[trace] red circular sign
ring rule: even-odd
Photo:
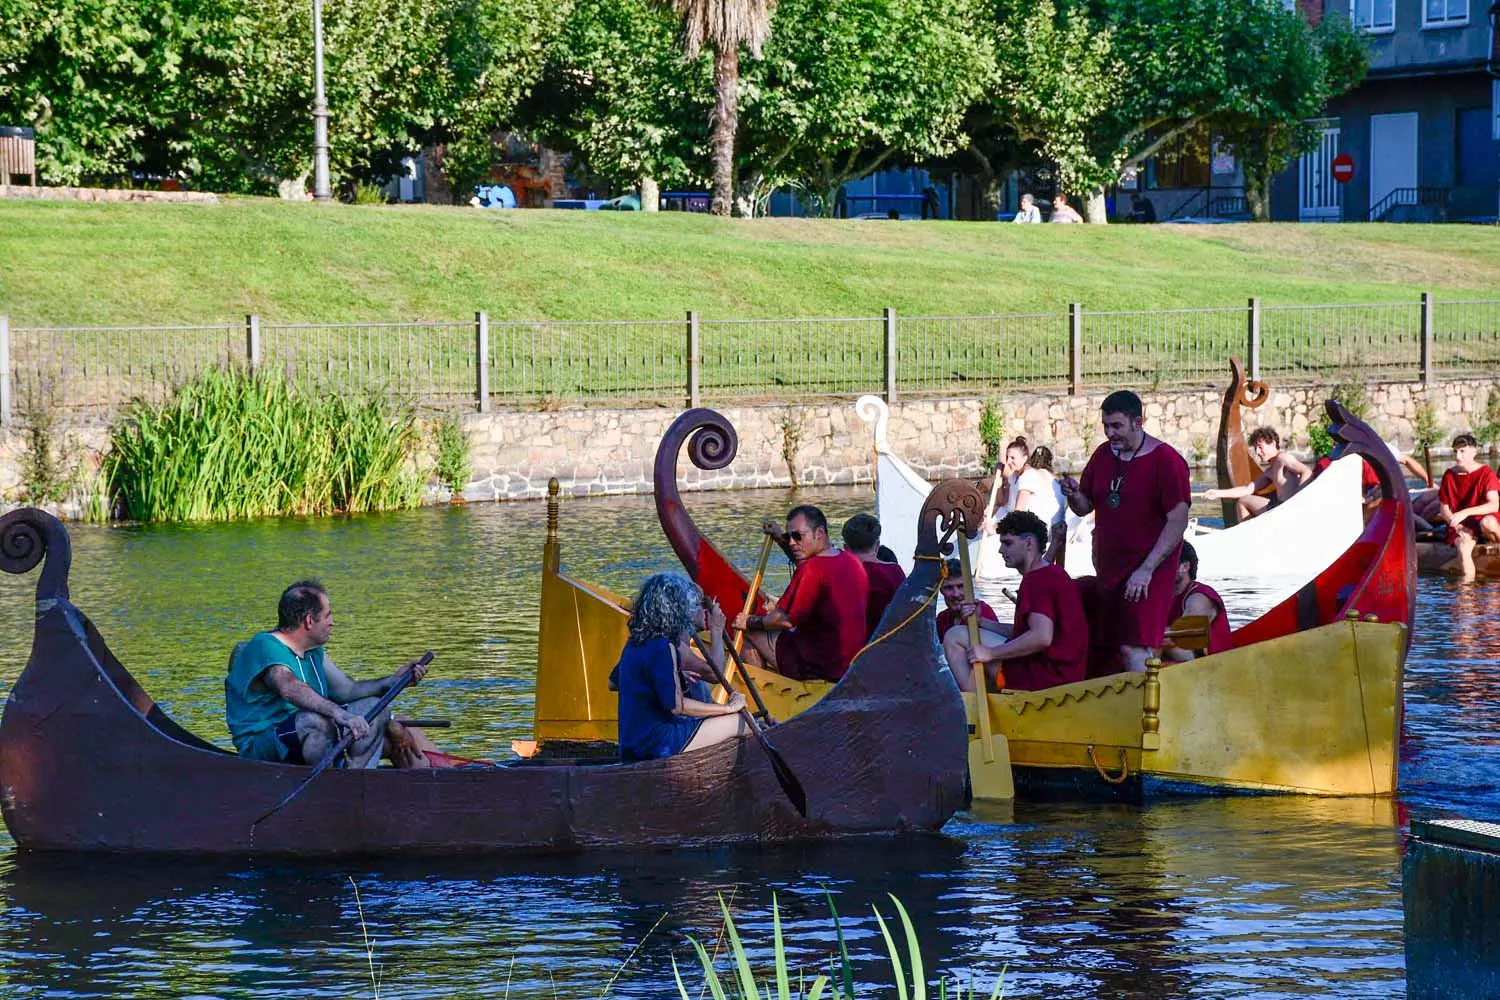
[[[1355,161],[1349,153],[1341,153],[1331,161],[1331,173],[1334,179],[1341,184],[1349,182],[1353,178],[1355,171]]]

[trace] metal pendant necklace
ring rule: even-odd
[[[1115,476],[1111,479],[1106,497],[1106,505],[1112,509],[1118,509],[1121,505],[1122,499],[1121,492],[1129,460],[1122,461],[1120,454],[1112,449],[1112,453],[1115,463]],[[1141,443],[1131,450],[1131,459],[1133,459],[1144,441],[1144,436]]]

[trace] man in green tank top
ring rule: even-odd
[[[296,764],[314,764],[347,733],[355,737],[348,751],[351,767],[373,767],[383,754],[389,707],[369,723],[363,716],[400,677],[402,670],[377,680],[354,681],[337,668],[322,649],[331,635],[333,619],[326,591],[316,580],[306,580],[289,586],[278,603],[278,625],[274,630],[262,632],[236,647],[225,682],[227,722],[237,751],[246,758]],[[414,682],[422,680],[428,667],[413,660]]]

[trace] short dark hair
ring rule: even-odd
[[[294,629],[299,627],[308,616],[316,617],[321,611],[327,595],[324,586],[316,579],[307,579],[292,584],[283,592],[278,603],[278,629]]]
[[[1112,414],[1122,414],[1130,418],[1140,418],[1143,413],[1143,406],[1140,397],[1130,390],[1116,390],[1105,397],[1101,405],[1101,414],[1105,416]]]
[[[882,562],[897,564],[899,560],[895,552],[885,545],[879,545],[877,553],[877,559]]]
[[[841,531],[843,541],[846,548],[855,552],[864,553],[874,550],[879,546],[881,527],[879,522],[872,514],[860,513],[849,518],[844,524]]]
[[[1047,551],[1049,530],[1047,524],[1035,513],[1028,511],[1017,511],[1013,510],[1000,519],[997,528],[999,534],[1016,536],[1029,535],[1036,539],[1038,551],[1043,553]]]
[[[818,507],[811,505],[799,505],[790,510],[787,517],[788,523],[794,518],[800,515],[805,519],[813,530],[822,529],[826,534],[828,526],[826,517]]]
[[[1191,543],[1184,541],[1181,546],[1178,562],[1179,566],[1184,563],[1188,564],[1190,579],[1196,581],[1198,573],[1199,560],[1195,549]]]
[[[962,564],[960,560],[956,558],[950,558],[944,561],[947,578],[962,579]]]
[[[1251,432],[1248,438],[1248,444],[1252,447],[1258,443],[1265,442],[1279,448],[1281,443],[1278,432],[1272,427],[1262,425]]]
[[[1471,433],[1466,432],[1456,435],[1452,442],[1452,446],[1455,450],[1460,447],[1467,446],[1478,448],[1478,443],[1476,437]]]

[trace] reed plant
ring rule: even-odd
[[[144,521],[219,520],[271,516],[366,512],[414,507],[420,502],[422,484],[411,465],[418,438],[414,409],[382,395],[300,391],[283,377],[231,368],[210,370],[185,383],[163,403],[137,401],[113,430],[105,469],[110,492],[128,517]]]

